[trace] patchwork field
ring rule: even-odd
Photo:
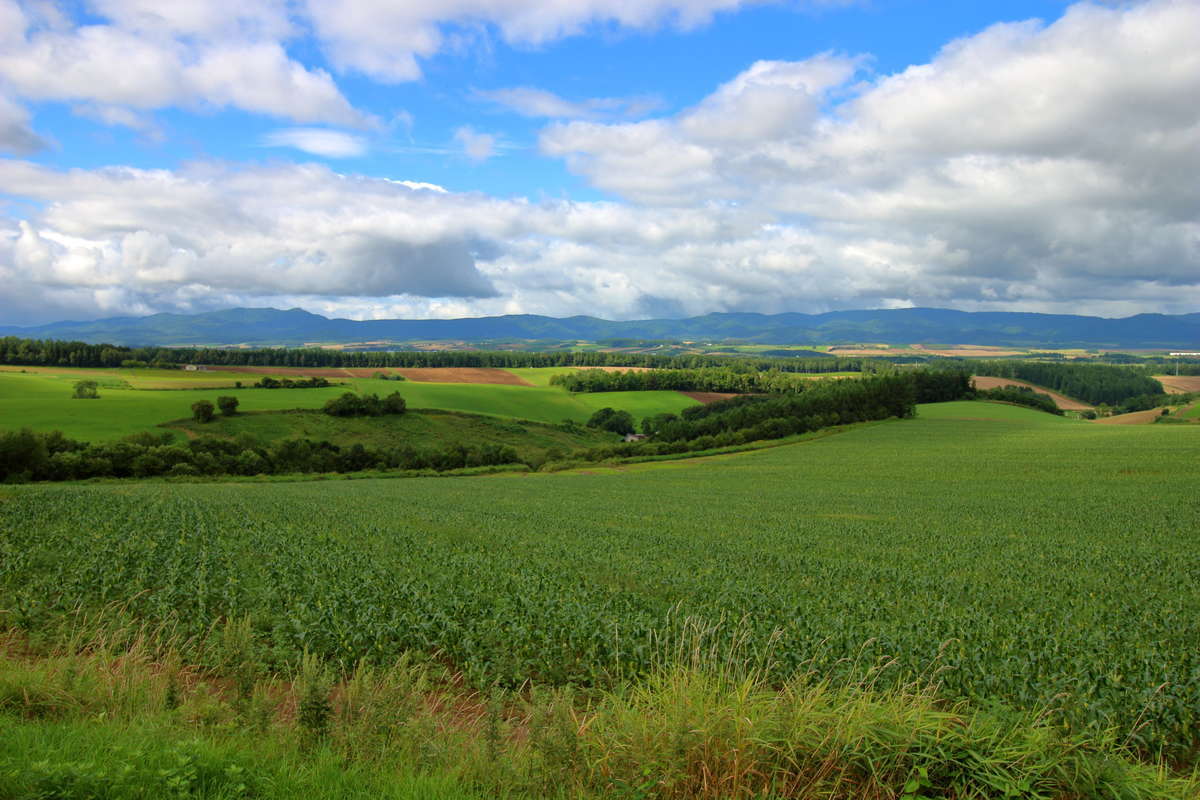
[[[934,676],[945,696],[1043,712],[1057,730],[1114,728],[1137,749],[1184,759],[1195,744],[1200,691],[1200,551],[1194,546],[1200,511],[1193,492],[1200,427],[1100,427],[1001,404],[950,403],[920,408],[919,418],[866,425],[811,441],[694,464],[650,465],[600,473],[286,484],[21,486],[0,489],[0,608],[16,609],[30,630],[49,625],[67,609],[118,605],[140,620],[176,622],[183,637],[201,637],[224,617],[249,618],[258,656],[266,666],[292,663],[304,649],[348,665],[363,657],[385,662],[405,652],[435,655],[461,669],[469,684],[605,685],[690,653],[697,629],[715,657],[734,649],[778,680],[801,670],[837,680],[886,663],[874,679],[880,687]]]
[[[984,390],[1010,386],[1015,386],[1033,389],[1038,392],[1050,396],[1061,410],[1088,410],[1094,407],[1059,393],[1027,382],[1016,379],[976,375],[972,377],[972,383],[977,389]]]
[[[432,408],[556,423],[569,419],[584,423],[598,408],[611,407],[629,411],[637,418],[665,412],[675,413],[697,402],[675,391],[571,395],[561,388],[549,386],[549,378],[563,369],[458,371],[457,377],[464,380],[469,372],[492,380],[486,383],[377,380],[371,377],[377,370],[365,370],[367,377],[354,377],[345,370],[301,370],[300,374],[272,368],[270,375],[281,377],[319,372],[339,385],[316,389],[257,389],[248,387],[261,373],[188,372],[165,370],[78,370],[63,368],[52,370],[0,370],[0,429],[28,427],[36,431],[60,430],[69,437],[97,442],[157,428],[157,424],[189,417],[191,404],[199,400],[214,401],[220,394],[237,396],[242,411],[271,411],[291,409],[319,409],[328,400],[350,390],[385,395],[399,390],[410,408]],[[85,378],[100,383],[99,400],[81,400],[70,397],[74,382]],[[240,380],[248,386],[233,389],[233,382]],[[509,377],[498,383],[497,372]],[[222,388],[206,388],[216,381]]]
[[[1181,376],[1159,375],[1153,377],[1160,382],[1168,393],[1181,394],[1195,392],[1200,392],[1200,376]]]

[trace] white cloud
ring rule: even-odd
[[[385,82],[413,80],[421,76],[418,58],[428,58],[447,47],[447,26],[492,25],[509,44],[538,45],[583,32],[589,25],[608,24],[637,29],[646,29],[669,25],[686,29],[708,23],[717,12],[733,10],[758,0],[625,0],[615,3],[603,0],[447,0],[306,0],[305,9],[333,64],[340,70],[353,70]]]
[[[33,130],[29,112],[12,100],[0,93],[0,152],[7,152],[17,154],[27,154],[43,149],[47,145],[46,141]]]
[[[23,312],[4,303],[44,304],[43,318],[236,305],[296,305],[347,316],[456,316],[497,313],[595,314],[615,318],[724,310],[774,311],[915,305],[1117,314],[1194,310],[1200,299],[1200,113],[1199,3],[1192,0],[1153,0],[1129,6],[1077,5],[1053,24],[1002,25],[950,44],[930,62],[890,75],[872,75],[860,58],[826,53],[798,62],[759,61],[686,111],[658,119],[607,124],[580,117],[548,126],[541,148],[622,201],[583,203],[497,199],[414,182],[339,175],[321,166],[193,165],[175,172],[125,169],[60,171],[0,159],[0,187],[23,202],[0,221],[0,282],[11,289],[0,301],[0,320]],[[516,20],[524,6],[452,0],[443,17]],[[465,127],[452,142],[477,160],[502,147],[494,136]],[[507,96],[508,101],[564,119],[579,110],[558,96]],[[107,87],[113,96],[178,92],[171,73],[154,84]],[[570,25],[508,29],[496,22],[503,35],[522,41],[569,33]],[[604,15],[584,3],[547,15],[588,25]],[[433,13],[417,2],[393,7],[420,20]],[[173,30],[224,24],[203,18],[169,23]],[[8,115],[28,132],[28,118],[17,105]],[[59,36],[64,29],[43,20],[39,31]],[[124,22],[141,32],[158,23]]]
[[[274,131],[265,135],[262,139],[263,144],[270,147],[291,147],[312,154],[332,158],[358,157],[364,155],[368,149],[365,140],[361,137],[337,131],[315,128],[292,128]]]
[[[530,87],[514,87],[494,90],[475,90],[474,95],[480,99],[500,105],[526,117],[541,117],[557,119],[596,119],[616,117],[640,117],[656,109],[661,103],[657,99],[645,97],[619,98],[591,98],[581,101],[570,101],[548,91]]]
[[[97,5],[106,21],[83,25],[57,18],[36,20],[10,0],[0,0],[0,28],[6,37],[0,49],[0,78],[21,98],[81,103],[83,108],[150,110],[169,106],[235,108],[305,122],[321,122],[359,127],[377,124],[372,118],[352,108],[327,72],[302,65],[288,56],[279,38],[292,30],[280,4],[263,0],[232,3],[152,3],[141,0],[108,0]]]
[[[496,154],[497,146],[497,141],[494,135],[478,132],[469,126],[464,126],[457,129],[454,135],[454,140],[460,144],[465,155],[473,161],[481,162],[490,158]]]
[[[858,277],[868,275],[900,296],[962,306],[990,302],[1045,307],[1056,297],[1088,298],[1099,306],[1119,298],[1122,286],[1136,285],[1142,298],[1158,293],[1160,308],[1184,297],[1195,299],[1200,270],[1200,117],[1200,55],[1193,32],[1200,30],[1200,2],[1157,0],[1130,6],[1076,5],[1054,24],[999,25],[949,45],[931,62],[860,84],[862,61],[828,56],[795,63],[759,62],[694,107],[673,117],[626,124],[575,122],[551,125],[542,133],[541,147],[601,188],[642,204],[676,207],[735,202],[782,220],[799,220],[820,239],[845,242],[838,255],[821,254]]]

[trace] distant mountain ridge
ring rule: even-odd
[[[763,344],[932,343],[1040,347],[1079,347],[1200,349],[1200,313],[1180,315],[1144,314],[1119,319],[1020,312],[970,312],[924,308],[839,311],[816,314],[712,313],[691,318],[612,321],[586,316],[561,318],[533,315],[414,320],[365,320],[331,319],[299,309],[241,308],[188,315],[163,313],[142,317],[120,317],[84,322],[60,322],[30,327],[0,326],[0,335],[130,345],[299,345],[312,342],[333,343],[524,339],[534,340],[675,339],[720,342],[734,340]]]

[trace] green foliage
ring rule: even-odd
[[[978,399],[1012,403],[1025,406],[1056,415],[1062,416],[1064,412],[1060,409],[1052,397],[1024,386],[1006,386],[985,390],[978,390],[974,393]],[[1095,417],[1094,411],[1091,418]]]
[[[209,422],[213,419],[215,410],[213,403],[206,400],[195,401],[191,406],[191,409],[193,418],[196,422],[203,423]]]
[[[605,407],[595,412],[586,423],[587,427],[596,428],[621,435],[633,433],[635,429],[632,415],[626,411],[617,411],[610,407]]]
[[[1139,395],[1156,395],[1164,392],[1160,382],[1146,375],[1143,369],[1118,365],[1039,362],[1013,360],[1009,361],[970,361],[967,366],[977,375],[1011,378],[1026,381],[1092,404],[1117,404]]]
[[[375,394],[358,394],[347,392],[336,398],[331,399],[325,403],[323,410],[327,415],[342,417],[396,415],[405,413],[406,403],[403,397],[398,393],[393,392],[382,400]]]
[[[72,398],[77,399],[96,399],[99,397],[97,381],[92,380],[80,380],[75,382],[73,389]]]
[[[239,403],[237,397],[227,396],[219,396],[217,399],[217,404],[223,416],[232,416],[236,414]]]

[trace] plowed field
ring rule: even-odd
[[[1200,376],[1154,376],[1154,379],[1159,381],[1163,386],[1167,393],[1176,394],[1180,394],[1194,392],[1200,392]]]
[[[1008,386],[1016,386],[1025,387],[1050,396],[1061,410],[1087,410],[1094,407],[1056,392],[1027,382],[1014,379],[985,376],[973,376],[972,380],[976,388],[984,390]]]

